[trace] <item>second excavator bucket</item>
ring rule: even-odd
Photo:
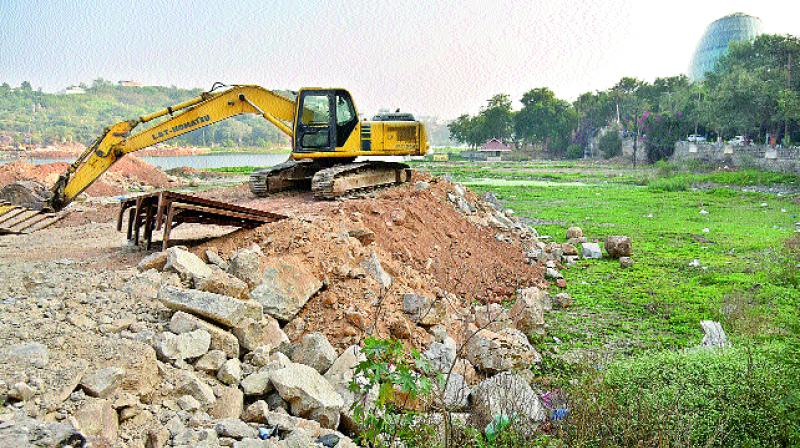
[[[63,217],[64,213],[52,213],[48,211],[48,190],[42,185],[36,182],[28,181],[20,181],[4,186],[0,192],[0,234],[19,234],[30,233],[47,227],[53,224]]]
[[[54,224],[64,216],[60,213],[50,213],[39,210],[33,210],[28,208],[15,205],[4,201],[0,201],[0,235],[5,234],[24,234],[29,233],[46,228]]]

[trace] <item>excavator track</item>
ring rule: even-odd
[[[251,192],[257,196],[261,197],[265,197],[278,192],[293,189],[307,189],[317,168],[311,161],[302,161],[288,160],[288,161],[263,169],[253,172],[250,177],[249,184]]]
[[[411,181],[411,170],[409,166],[401,163],[389,162],[368,161],[354,163],[340,164],[332,167],[319,170],[313,177],[311,187],[315,197],[319,199],[334,199],[373,190],[379,188],[405,183]]]

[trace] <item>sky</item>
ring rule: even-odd
[[[765,32],[800,35],[800,2],[793,0],[718,0],[472,1],[382,1],[184,1],[130,0],[36,1],[0,0],[0,80],[15,86],[26,80],[49,92],[96,79],[135,80],[145,84],[208,88],[216,81],[294,90],[306,86],[345,87],[352,93],[360,113],[370,115],[382,107],[449,119],[464,113],[476,113],[494,93],[508,93],[516,101],[531,88],[549,87],[560,97],[573,101],[582,92],[606,89],[625,75],[647,80],[685,73],[693,52],[707,25],[717,18],[737,11],[761,17]]]

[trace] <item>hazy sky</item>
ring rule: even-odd
[[[151,84],[209,88],[213,82],[252,83],[275,89],[295,89],[302,86],[342,86],[353,92],[359,111],[368,115],[383,107],[451,118],[464,112],[475,113],[493,93],[510,93],[515,100],[532,87],[548,86],[563,98],[573,99],[582,92],[607,88],[626,74],[648,80],[686,72],[694,48],[708,23],[736,10],[761,17],[766,32],[800,34],[800,1],[698,0],[518,1],[342,1],[338,2],[286,1],[60,1],[32,1],[0,0],[0,80],[16,86],[25,79],[49,92],[100,77],[110,80],[131,79]]]

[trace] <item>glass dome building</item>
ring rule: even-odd
[[[706,72],[711,71],[720,57],[726,52],[730,43],[736,41],[753,40],[761,33],[762,23],[759,18],[740,13],[734,13],[712,22],[707,28],[697,47],[689,67],[689,78],[693,81],[699,81],[703,79]]]

